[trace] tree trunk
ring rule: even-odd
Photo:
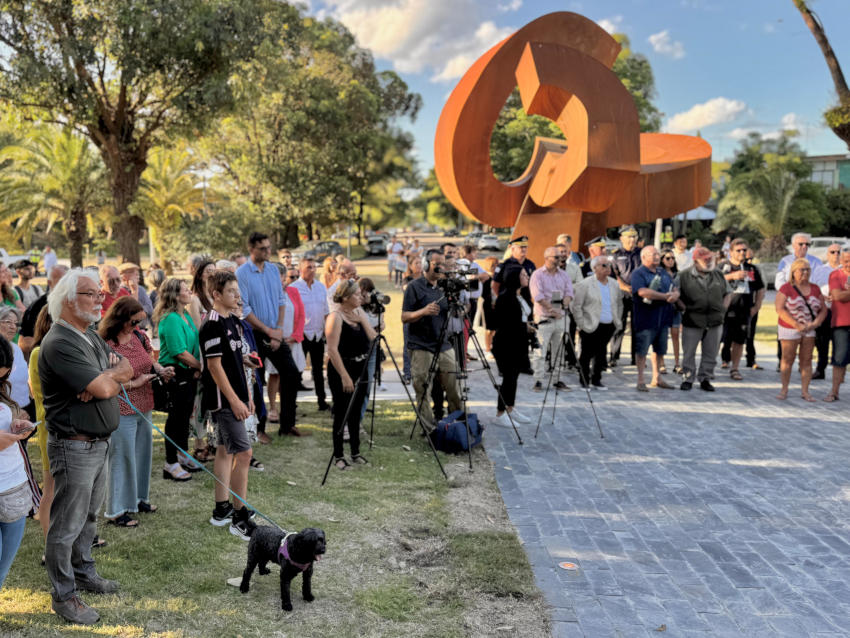
[[[807,5],[806,0],[793,0],[814,37],[820,47],[832,77],[839,100],[841,104],[850,104],[850,91],[837,58],[826,36],[823,26],[818,18]]]
[[[361,239],[363,232],[364,206],[363,201],[363,197],[361,194],[359,197],[359,210],[358,214],[357,235],[357,241],[358,245],[362,245]],[[350,243],[350,237],[349,240]]]
[[[72,268],[83,267],[83,252],[84,244],[87,240],[87,223],[85,211],[76,205],[71,211],[70,218],[66,230],[66,234],[70,243],[70,260]]]
[[[759,254],[766,259],[775,259],[787,253],[786,246],[786,240],[782,234],[765,238],[760,247]]]
[[[313,240],[313,228],[312,221],[307,220],[306,225],[306,232],[308,242]]]

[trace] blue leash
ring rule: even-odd
[[[185,450],[184,450],[142,413],[130,400],[123,384],[120,383],[123,395],[118,397],[121,399],[149,424],[152,428],[158,432],[188,459],[205,472],[209,474],[214,480],[227,489],[230,494],[247,508],[252,509],[256,514],[276,527],[282,532],[287,533],[287,531],[278,524],[255,507],[252,506],[233,491],[226,485],[212,472],[195,459]]]

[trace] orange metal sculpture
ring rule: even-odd
[[[698,137],[663,134],[640,134],[637,110],[629,93],[611,69],[620,50],[619,44],[596,23],[571,12],[557,12],[538,18],[490,49],[470,67],[449,97],[438,123],[435,141],[435,172],[445,195],[460,212],[495,227],[514,226],[514,236],[529,235],[529,257],[540,265],[543,250],[561,233],[572,234],[576,246],[614,226],[668,217],[703,204],[711,194],[711,146]],[[491,132],[501,109],[516,85],[527,113],[544,116],[557,123],[567,140],[538,138],[527,171],[515,181],[503,183],[493,175],[489,153]]]

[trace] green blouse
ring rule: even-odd
[[[198,330],[187,311],[181,315],[176,312],[171,312],[160,319],[158,326],[158,333],[160,341],[159,362],[162,366],[177,365],[183,368],[189,368],[177,359],[177,355],[183,352],[188,352],[199,360],[200,356]]]

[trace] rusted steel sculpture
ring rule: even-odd
[[[552,243],[559,232],[572,234],[576,248],[613,226],[668,217],[700,205],[709,199],[711,184],[711,146],[698,137],[664,134],[640,134],[637,110],[631,96],[611,69],[620,50],[619,44],[597,24],[575,13],[557,12],[538,18],[490,49],[470,67],[450,96],[442,112],[435,136],[435,172],[445,195],[459,211],[486,224],[499,227],[514,226],[514,236],[529,235],[529,257],[540,265],[544,248]],[[501,109],[514,87],[518,87],[526,113],[544,116],[557,123],[567,140],[538,138],[527,171],[515,181],[503,183],[493,175],[489,153],[491,132]]]

